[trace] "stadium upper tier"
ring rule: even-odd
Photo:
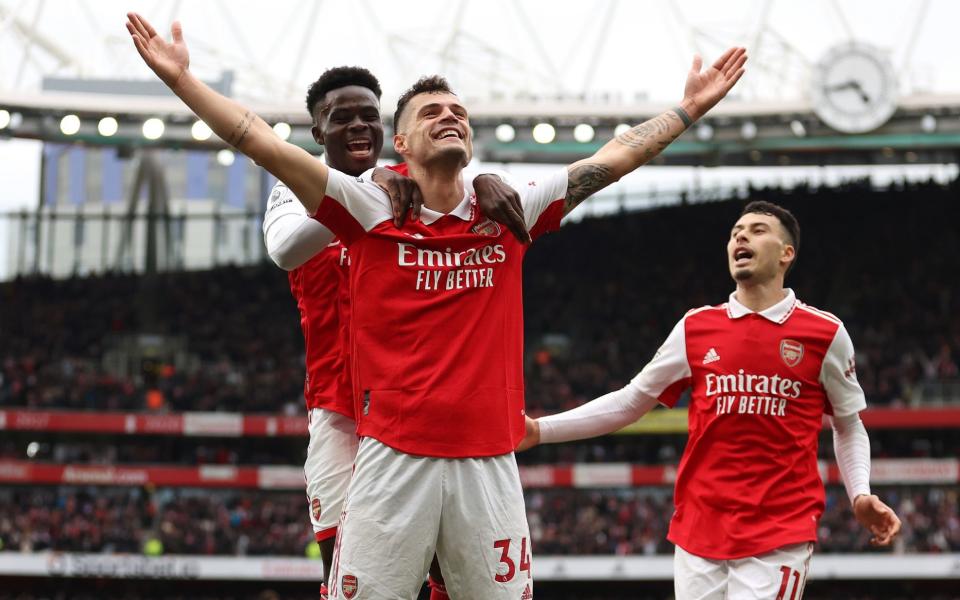
[[[844,136],[821,121],[809,100],[726,101],[718,105],[703,122],[668,148],[655,164],[686,165],[769,166],[825,164],[887,164],[951,162],[960,145],[960,94],[918,94],[898,99],[896,113],[882,127],[866,135]],[[160,95],[134,95],[129,88],[155,91],[149,82],[107,81],[106,90],[127,88],[125,93],[46,92],[42,93],[0,92],[0,108],[7,116],[0,135],[57,142],[142,148],[161,147],[218,149],[226,146],[218,139],[199,140],[191,134],[196,117],[164,89]],[[614,136],[617,125],[639,123],[669,108],[668,102],[602,102],[579,96],[531,95],[508,101],[469,101],[477,156],[492,162],[568,163],[588,155]],[[287,140],[311,151],[319,150],[312,138],[310,118],[300,103],[254,103],[250,107],[271,124],[283,123],[290,126]],[[142,129],[147,119],[159,119],[165,125],[159,137],[147,139]],[[539,123],[547,124],[556,130],[549,143],[537,142],[532,128]],[[573,128],[581,123],[590,126],[590,140],[578,140]],[[70,114],[77,129],[61,130],[57,123]],[[108,136],[98,130],[102,118],[115,119]],[[390,143],[384,147],[384,157],[395,157]],[[391,110],[384,110],[383,118],[390,124]],[[222,81],[210,84],[224,92]],[[508,125],[510,135],[497,132]]]
[[[113,275],[65,280],[21,279],[0,285],[0,328],[4,333],[0,354],[0,406],[36,409],[264,412],[302,414],[303,349],[297,312],[283,271],[267,264],[253,268],[164,274],[152,279]],[[569,408],[624,385],[647,362],[675,322],[691,307],[724,302],[733,286],[726,271],[725,242],[741,203],[730,201],[667,208],[582,221],[534,243],[525,263],[527,405],[533,414]],[[753,196],[780,202],[796,211],[803,233],[797,266],[786,281],[805,302],[832,312],[844,320],[857,348],[857,372],[871,406],[912,406],[959,402],[960,300],[955,284],[960,278],[957,186],[917,185],[877,192],[858,182],[838,189],[756,190]],[[165,358],[130,353],[130,339],[163,340],[171,348]]]

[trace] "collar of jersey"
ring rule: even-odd
[[[454,216],[464,221],[470,221],[473,217],[473,211],[472,200],[470,192],[465,187],[463,200],[449,213],[442,213],[428,208],[424,206],[421,208],[420,221],[427,226],[431,225],[441,218],[447,215]]]
[[[796,297],[793,289],[787,288],[787,295],[783,300],[757,314],[775,323],[782,323],[793,310],[796,303]],[[735,292],[730,294],[727,306],[728,315],[734,320],[755,312],[742,304],[736,299]]]

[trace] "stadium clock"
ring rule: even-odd
[[[892,116],[897,107],[897,82],[890,60],[878,49],[866,44],[853,42],[834,47],[814,66],[811,86],[814,111],[821,120],[833,129],[846,133],[865,133],[880,127]]]

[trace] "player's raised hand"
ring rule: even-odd
[[[527,416],[525,416],[525,425],[526,429],[525,436],[516,449],[516,451],[523,451],[539,444],[540,442],[540,427],[538,421]]]
[[[744,66],[747,59],[746,49],[742,47],[732,47],[717,59],[714,64],[706,69],[702,69],[702,59],[699,55],[695,55],[686,81],[683,106],[693,120],[700,118],[723,98],[743,75],[745,71]]]
[[[870,530],[874,537],[869,541],[876,546],[888,546],[901,530],[901,522],[892,509],[884,503],[875,495],[860,495],[855,498],[853,508],[855,517],[862,525]]]
[[[139,14],[131,12],[127,14],[128,19],[126,26],[131,35],[136,48],[143,60],[165,84],[174,90],[180,77],[189,68],[189,53],[183,38],[181,24],[176,20],[171,27],[172,42],[168,42],[158,35],[152,26]]]

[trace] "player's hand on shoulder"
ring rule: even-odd
[[[538,421],[528,416],[525,416],[525,425],[526,429],[525,436],[516,449],[516,451],[523,451],[539,444],[540,442],[540,427]]]
[[[419,187],[415,181],[389,169],[379,167],[373,170],[372,178],[373,182],[387,193],[390,199],[395,226],[400,227],[403,223],[409,210],[413,208],[412,221],[417,221],[420,215],[420,211],[423,204],[423,198]]]
[[[529,243],[531,238],[526,226],[521,200],[519,195],[515,189],[493,174],[482,174],[473,179],[473,183],[480,211],[487,217],[507,227],[521,243]]]
[[[874,546],[888,546],[899,533],[901,528],[901,522],[893,510],[875,495],[869,495],[861,494],[855,498],[853,508],[855,517],[862,525],[870,530],[874,537],[870,541]]]

